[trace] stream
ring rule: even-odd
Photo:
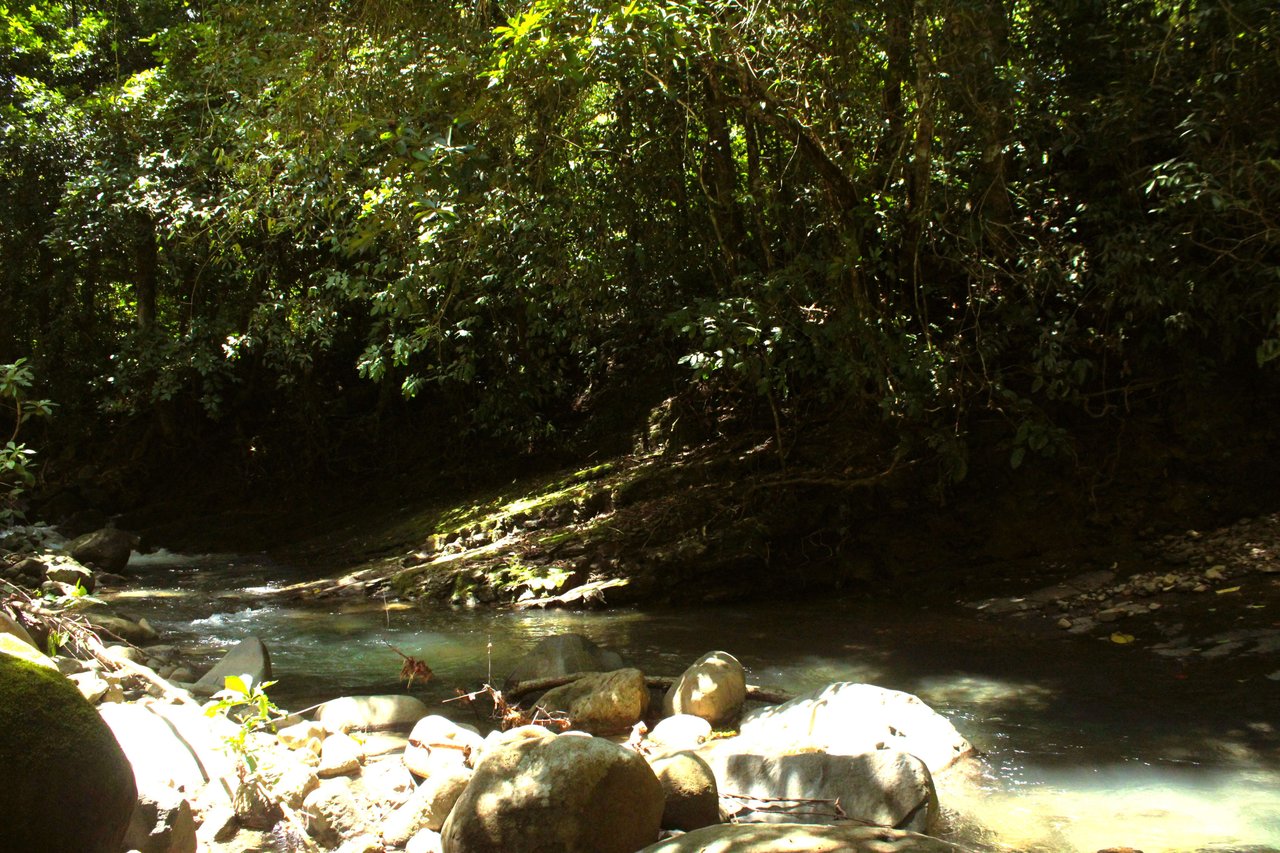
[[[1228,679],[1191,678],[1172,663],[1134,649],[1088,639],[1036,639],[949,607],[860,599],[733,605],[682,610],[473,612],[388,606],[378,599],[347,599],[305,604],[271,596],[272,589],[317,576],[255,556],[182,556],[159,552],[134,556],[129,571],[136,584],[101,596],[126,615],[147,618],[166,642],[184,647],[195,662],[210,665],[222,651],[252,633],[267,642],[277,683],[269,692],[279,706],[296,709],[344,694],[401,692],[401,657],[387,644],[428,663],[436,678],[411,690],[430,706],[490,680],[497,687],[531,644],[551,633],[578,632],[615,651],[648,674],[675,676],[703,652],[724,648],[744,663],[749,682],[801,693],[838,681],[863,681],[916,694],[948,718],[985,754],[981,771],[939,777],[939,797],[948,814],[948,838],[982,851],[1073,853],[1127,846],[1149,853],[1196,851],[1226,853],[1280,853],[1280,756],[1272,745],[1280,719],[1276,683],[1243,701],[1225,701]],[[457,702],[439,706],[444,715],[466,722],[471,712]]]

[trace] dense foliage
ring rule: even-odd
[[[1076,417],[1117,414],[1135,398],[1265,369],[1280,356],[1280,7],[1264,0],[846,0],[573,2],[569,0],[291,3],[283,0],[40,0],[25,6],[0,1],[0,362],[29,358],[67,431],[105,423],[134,426],[137,441],[182,446],[213,435],[246,453],[274,442],[313,465],[368,437],[408,397],[437,424],[534,445],[551,439],[615,388],[659,375],[655,403],[669,395],[713,423],[713,409],[773,430],[784,454],[788,430],[816,410],[879,417],[959,479],[974,421],[994,422],[1012,464],[1055,449]]]

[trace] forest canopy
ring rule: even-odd
[[[659,378],[653,398],[763,426],[778,438],[819,410],[887,424],[962,479],[975,422],[987,424],[1015,467],[1068,441],[1074,421],[1123,415],[1134,402],[1275,371],[1280,354],[1280,10],[1271,0],[776,0],[426,2],[245,0],[0,3],[0,362],[26,361],[58,413],[46,426],[65,435],[126,428],[139,448],[216,440],[243,453],[272,444],[313,465],[375,435],[384,419],[412,410],[440,428],[528,447],[556,441],[617,391]]]

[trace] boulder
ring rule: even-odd
[[[693,831],[646,847],[638,853],[704,853],[709,850],[725,853],[964,853],[963,849],[946,842],[920,834],[876,827],[856,826],[749,824],[724,824]]]
[[[526,853],[554,850],[564,853],[631,853],[657,839],[663,808],[663,791],[658,779],[640,755],[606,740],[582,735],[555,735],[527,726],[510,737],[497,740],[486,752],[443,828],[443,849],[449,853]]]
[[[404,765],[400,755],[388,755],[367,761],[361,771],[360,780],[366,796],[371,802],[375,803],[385,812],[392,811],[405,803],[416,789],[414,777]]]
[[[149,797],[139,797],[125,841],[127,848],[144,853],[195,853],[197,846],[196,826],[190,803],[175,792],[168,792],[160,801]]]
[[[399,694],[356,696],[343,697],[325,702],[317,709],[315,718],[330,732],[369,731],[394,728],[408,728],[429,713],[425,704],[415,697]]]
[[[703,718],[688,714],[679,714],[661,719],[648,734],[646,739],[655,751],[677,751],[695,749],[710,738],[712,731],[712,725]]]
[[[59,673],[59,668],[54,660],[41,652],[29,641],[21,639],[18,635],[10,633],[0,633],[0,653],[23,660],[30,663]]]
[[[108,639],[117,639],[134,644],[143,644],[155,641],[159,636],[145,619],[135,622],[129,619],[96,610],[83,611],[84,618],[98,634],[106,634]]]
[[[405,853],[443,853],[443,842],[440,833],[427,829],[421,829],[405,844]]]
[[[45,578],[50,581],[66,584],[73,588],[79,585],[86,593],[93,593],[96,587],[96,581],[92,571],[70,559],[56,559],[48,560],[45,572]]]
[[[409,736],[409,742],[403,753],[404,764],[418,777],[428,777],[439,770],[465,766],[474,766],[484,748],[485,740],[472,728],[460,725],[440,715],[432,715],[421,718],[415,725]]]
[[[328,778],[336,776],[353,774],[359,772],[364,755],[361,745],[349,735],[339,732],[326,737],[322,744],[319,767],[316,772],[320,778]]]
[[[661,825],[663,829],[669,829],[689,831],[720,823],[720,808],[715,777],[709,765],[695,753],[686,751],[653,760],[651,766],[663,787],[665,802]]]
[[[66,546],[66,551],[72,558],[81,563],[105,572],[120,573],[128,563],[132,551],[138,544],[138,536],[113,528],[104,528],[77,537]]]
[[[320,778],[316,769],[301,761],[292,760],[276,754],[265,760],[259,759],[258,774],[274,799],[292,809],[300,808],[308,795],[320,785]]]
[[[740,724],[740,737],[773,745],[774,750],[783,745],[801,749],[816,749],[832,753],[855,755],[883,748],[908,752],[922,758],[931,773],[937,773],[975,751],[948,720],[913,695],[868,684],[839,682],[780,705],[755,710],[745,715]]]
[[[838,802],[844,816],[860,822],[925,833],[933,831],[939,817],[939,806],[931,774],[919,758],[901,751],[881,750],[852,756],[813,752],[770,754],[737,751],[748,746],[726,739],[704,747],[699,753],[713,770],[721,797],[733,797],[725,804],[752,821],[786,823],[836,823],[839,816],[834,807],[807,803],[789,810],[776,800],[824,800]]]
[[[570,633],[543,638],[522,658],[507,678],[505,687],[524,682],[587,672],[604,672],[623,668],[622,657],[613,651],[602,649],[589,639],[581,635]]]
[[[304,721],[299,723],[279,729],[277,733],[277,738],[281,744],[291,749],[299,750],[304,749],[319,755],[322,749],[323,741],[327,734],[326,729],[317,721]]]
[[[190,797],[199,793],[203,803],[229,804],[239,782],[234,760],[226,752],[226,738],[235,734],[239,728],[222,717],[208,717],[198,707],[147,702],[134,704],[111,703],[99,706],[99,714],[116,738],[132,766],[140,796],[161,802],[165,800],[172,789]]]
[[[7,782],[0,791],[0,849],[19,851],[120,851],[136,802],[137,790],[128,759],[97,712],[58,671],[0,653],[0,760]]]
[[[702,656],[677,679],[664,697],[664,715],[669,716],[676,714],[690,714],[705,719],[714,726],[730,724],[736,720],[746,696],[746,684],[745,671],[736,658],[726,652],[716,651]]]
[[[559,711],[567,714],[574,728],[598,735],[607,735],[625,732],[642,719],[648,708],[650,696],[643,673],[636,669],[627,668],[607,672],[593,673],[549,691],[536,703],[549,712]]]
[[[255,685],[271,678],[271,668],[269,651],[261,639],[255,636],[249,636],[235,645],[206,673],[192,685],[191,691],[198,695],[210,696],[224,688],[226,676],[251,676]]]
[[[439,769],[413,791],[408,800],[386,819],[381,828],[382,836],[387,843],[394,846],[402,846],[417,832],[424,828],[439,832],[443,826],[451,810],[472,777],[472,770],[459,766]]]
[[[350,780],[345,776],[321,781],[318,787],[308,794],[304,801],[301,813],[307,824],[308,832],[325,847],[335,847],[344,839],[372,832],[366,822],[367,807],[354,795]]]

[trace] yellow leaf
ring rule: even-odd
[[[1216,590],[1216,594],[1224,594],[1238,592],[1242,587],[1238,586]]]
[[[1133,635],[1120,632],[1115,632],[1110,635],[1110,639],[1113,643],[1120,644],[1127,644],[1132,643],[1135,639]]]

